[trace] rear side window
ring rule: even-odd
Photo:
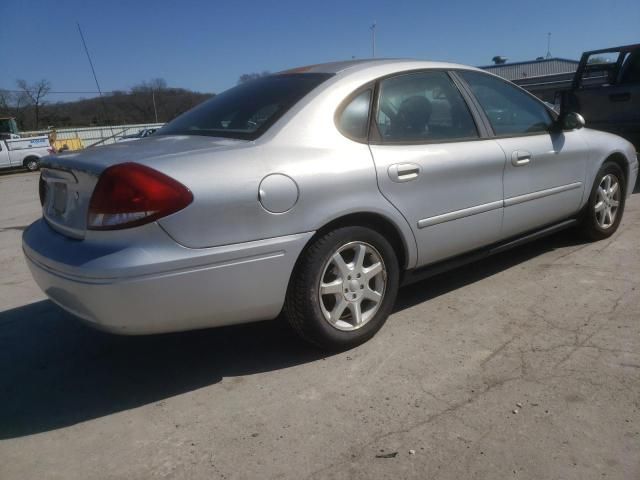
[[[341,112],[338,119],[338,127],[341,132],[348,137],[357,140],[366,141],[368,133],[369,115],[372,93],[372,89],[367,89],[354,97]]]
[[[552,118],[544,105],[505,81],[482,73],[471,71],[460,71],[459,73],[469,85],[489,120],[496,135],[505,135],[509,136],[544,132],[548,131],[552,124]]]
[[[376,121],[383,142],[396,143],[425,143],[443,141],[451,141],[477,138],[478,134],[475,124],[464,99],[446,72],[437,71],[404,74],[381,81]]]
[[[226,91],[199,105],[170,122],[158,131],[155,135],[200,135],[246,139],[252,140],[258,137],[289,109],[320,84],[332,76],[332,74],[320,73],[305,73],[301,74],[284,74],[267,76],[237,86]]]
[[[621,52],[619,51],[594,53],[586,57],[586,62],[583,68],[576,73],[580,86],[588,88],[591,87],[597,87],[614,84],[617,76]]]

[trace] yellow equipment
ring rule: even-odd
[[[52,147],[54,147],[57,152],[64,151],[69,151],[80,150],[84,148],[82,141],[76,134],[76,138],[58,139],[57,137],[57,133],[55,129],[52,129],[49,134],[49,141]]]

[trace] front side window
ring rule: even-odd
[[[339,116],[338,123],[339,130],[348,137],[359,140],[366,141],[368,132],[370,103],[372,94],[371,89],[367,89],[354,97],[342,111]]]
[[[627,84],[640,83],[640,50],[635,50],[633,53],[628,54],[623,64],[621,69],[620,80],[619,84]]]
[[[459,73],[468,84],[488,118],[496,135],[516,135],[536,133],[549,131],[553,121],[545,106],[541,103],[507,82],[483,73],[472,71],[460,71]]]
[[[284,74],[267,76],[237,86],[226,91],[199,105],[173,120],[157,131],[156,135],[200,135],[254,140],[288,110],[321,83],[332,76],[332,74],[318,73],[300,73],[298,74]]]
[[[381,82],[376,121],[383,142],[393,142],[425,143],[443,141],[450,141],[477,138],[478,134],[474,121],[463,98],[447,73],[440,71],[418,72],[385,79]]]

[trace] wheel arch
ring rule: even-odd
[[[341,227],[350,226],[360,226],[370,228],[376,231],[385,237],[392,245],[398,257],[399,265],[401,272],[407,269],[416,253],[411,251],[411,247],[407,242],[415,240],[412,238],[408,239],[403,234],[401,228],[392,220],[381,213],[366,211],[345,214],[328,221],[321,227],[317,229],[315,233],[308,241],[307,246],[311,244],[314,240],[328,232]]]
[[[22,163],[23,167],[26,167],[27,163],[32,160],[36,160],[38,162],[40,161],[41,157],[37,155],[33,154],[30,154],[23,159]]]
[[[599,156],[599,161],[593,162],[587,171],[586,181],[581,204],[581,209],[586,207],[592,191],[597,174],[605,163],[611,161],[620,167],[625,177],[622,182],[625,187],[625,189],[628,188],[627,182],[630,172],[630,166],[625,153],[619,150],[616,150],[605,155]]]
[[[595,166],[597,168],[593,174],[592,181],[589,188],[585,188],[585,203],[578,216],[579,223],[579,228],[585,238],[589,241],[595,241],[604,239],[610,237],[617,229],[622,217],[629,186],[628,182],[631,171],[631,167],[625,154],[619,151],[610,152],[599,162]],[[618,168],[622,177],[619,179],[621,194],[619,206],[620,210],[610,224],[607,226],[602,225],[594,213],[594,209],[596,204],[593,196],[603,179],[603,174],[608,174],[606,168],[608,164],[609,172],[614,165]]]
[[[402,228],[387,216],[378,212],[364,211],[345,213],[328,220],[319,228],[314,233],[308,240],[298,256],[291,272],[287,287],[287,292],[291,289],[291,284],[303,256],[309,247],[315,240],[328,232],[342,227],[351,226],[360,226],[370,228],[384,236],[391,244],[395,251],[398,258],[399,276],[399,284],[402,284],[405,272],[409,270],[417,260],[417,248],[413,235],[409,238],[402,232]],[[412,246],[407,242],[413,242]]]
[[[623,183],[626,189],[626,184],[629,177],[629,163],[625,155],[621,152],[614,152],[604,159],[604,160],[598,168],[598,171],[606,162],[611,161],[615,163],[622,169],[624,176]]]

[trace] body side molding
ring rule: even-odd
[[[582,186],[582,181],[569,184],[533,192],[518,196],[474,206],[423,219],[419,220],[417,224],[419,229],[451,221],[486,212],[503,207],[508,207],[552,195],[579,188]]]
[[[582,186],[582,182],[576,182],[569,184],[542,190],[504,199],[504,206],[507,207],[538,199],[548,196],[579,188]]]

